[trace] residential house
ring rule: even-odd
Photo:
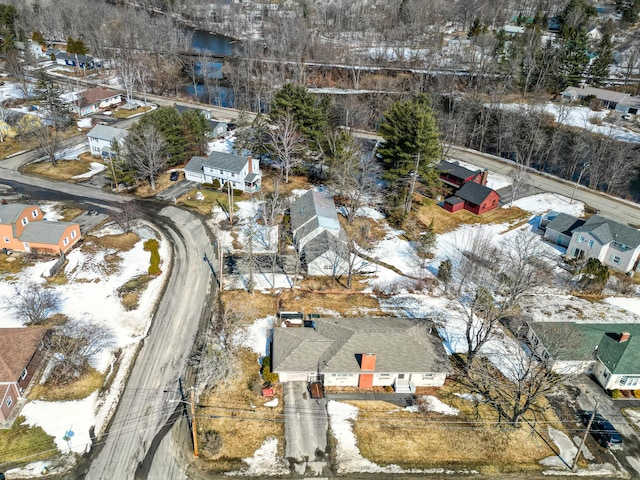
[[[56,48],[50,48],[45,51],[45,55],[56,62],[56,64],[66,66],[78,67],[83,69],[92,70],[97,67],[101,66],[100,62],[94,59],[91,55],[71,54]]]
[[[625,273],[634,269],[640,254],[640,231],[599,215],[593,215],[580,226],[577,218],[576,227],[571,230],[571,238],[567,248],[567,255],[576,258],[596,258],[606,265],[614,269]]]
[[[458,162],[451,162],[442,160],[436,166],[437,171],[438,169],[440,179],[443,183],[455,189],[462,187],[465,183],[470,182],[477,183],[481,185],[486,185],[487,179],[487,170],[478,169],[474,170],[461,166]]]
[[[227,131],[227,123],[222,121],[213,119],[210,110],[205,109],[174,104],[174,108],[181,114],[190,111],[194,111],[202,113],[205,119],[207,119],[210,129],[211,138],[217,138],[224,135]]]
[[[202,115],[208,120],[212,119],[211,118],[211,113],[209,110],[201,108],[187,106],[176,104],[174,104],[174,107],[181,115],[186,112],[193,111],[202,113]]]
[[[583,225],[585,221],[564,213],[556,213],[555,217],[545,225],[543,225],[541,220],[541,227],[545,228],[544,238],[552,243],[565,247],[569,246],[574,229]]]
[[[69,108],[75,113],[82,117],[104,110],[122,103],[122,98],[120,93],[103,87],[95,87],[76,94],[69,104]]]
[[[466,182],[453,196],[446,198],[442,207],[449,212],[455,212],[464,209],[478,215],[494,209],[498,206],[500,198],[499,194],[494,190],[474,182]]]
[[[207,120],[210,126],[211,132],[211,138],[215,139],[225,135],[228,129],[227,123],[222,121],[216,120]]]
[[[393,386],[398,393],[414,392],[417,386],[442,386],[447,376],[452,370],[441,340],[431,322],[423,320],[400,318],[344,318],[338,319],[320,318],[307,323],[312,326],[298,328],[274,327],[272,334],[272,368],[279,376],[281,382],[299,381],[322,382],[325,387],[356,387],[367,390],[377,386]]]
[[[122,143],[128,132],[126,130],[114,127],[103,125],[96,125],[87,135],[89,145],[92,156],[106,158],[111,158],[114,154],[112,150],[113,142]]]
[[[81,237],[79,224],[64,222],[46,221],[40,208],[34,205],[18,204],[0,205],[0,248],[7,248],[12,250],[35,253],[53,254],[57,255],[68,251]]]
[[[608,389],[633,390],[640,389],[640,324],[616,324],[561,322],[535,322],[530,324],[527,336],[535,352],[543,359],[552,361],[554,372],[565,374],[587,373],[593,375],[603,388]]]
[[[2,347],[2,353],[0,357],[0,421],[4,422],[8,419],[38,368],[44,356],[43,344],[47,329],[36,327],[31,328],[0,328],[0,343]]]
[[[329,275],[338,276],[347,272],[349,255],[345,235],[341,228],[337,215],[334,199],[329,195],[311,190],[304,194],[290,205],[290,222],[293,239],[309,275]]]
[[[238,155],[214,151],[207,157],[192,157],[185,167],[185,179],[200,183],[213,183],[217,180],[223,188],[228,182],[234,189],[249,193],[259,192],[262,175],[259,166],[259,160]]]
[[[640,98],[631,96],[630,94],[618,92],[598,88],[583,86],[585,87],[569,87],[561,93],[563,100],[570,101],[583,101],[589,97],[593,97],[601,102],[605,108],[623,113],[637,114],[640,109]]]

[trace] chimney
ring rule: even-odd
[[[488,174],[488,170],[486,169],[484,169],[481,174],[480,183],[480,185],[485,186],[486,186]]]
[[[253,168],[252,167],[252,157],[248,157],[248,173],[252,173]]]
[[[619,343],[623,343],[628,341],[630,337],[630,333],[628,332],[623,332],[620,334]]]
[[[376,355],[371,353],[363,353],[361,359],[361,370],[366,371],[373,371],[375,370],[376,362]]]

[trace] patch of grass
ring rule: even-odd
[[[23,135],[19,138],[8,138],[0,144],[0,159],[5,159],[10,156],[22,151],[33,150],[31,149],[37,148],[37,142],[32,135]]]
[[[520,428],[513,430],[501,429],[485,417],[476,424],[475,409],[472,403],[458,397],[448,396],[445,392],[441,398],[444,402],[462,410],[459,416],[449,416],[433,412],[413,413],[402,410],[389,403],[377,401],[347,402],[361,409],[353,427],[363,457],[380,464],[397,464],[405,468],[473,468],[485,473],[535,471],[541,471],[539,460],[555,454],[550,445],[545,428],[535,433],[525,422]]]
[[[347,233],[350,238],[358,239],[357,242],[364,248],[369,248],[385,238],[387,231],[384,225],[379,223],[373,219],[366,217],[357,217],[352,220],[351,224],[348,224],[345,218],[340,215],[338,218],[342,227]]]
[[[82,178],[76,179],[71,177],[83,174],[90,171],[90,163],[98,161],[95,159],[79,159],[75,160],[59,160],[55,166],[50,162],[41,162],[26,164],[21,170],[25,173],[39,176],[55,180],[77,183],[86,180]]]
[[[517,207],[503,208],[497,208],[478,216],[470,212],[463,210],[453,213],[448,212],[441,207],[435,204],[429,205],[422,205],[415,214],[415,218],[425,227],[429,225],[433,219],[436,234],[443,234],[454,230],[464,224],[487,224],[516,223],[527,220],[532,214]]]
[[[251,294],[243,290],[225,290],[221,292],[222,303],[227,304],[234,303],[232,304],[242,305],[243,312],[250,312],[252,318],[262,318],[276,313],[277,307],[277,297],[261,293],[257,291]]]
[[[47,383],[35,385],[28,394],[28,399],[33,400],[58,401],[80,400],[87,397],[93,392],[102,388],[105,379],[105,375],[90,367],[89,370],[77,380],[69,385],[61,386],[53,386]]]
[[[135,232],[128,232],[128,233],[112,235],[105,235],[100,237],[94,236],[86,236],[83,248],[88,244],[96,247],[99,249],[116,249],[120,251],[126,251],[131,250],[140,239],[140,238]]]
[[[260,392],[261,380],[257,354],[243,348],[239,355],[239,371],[237,376],[229,382],[217,385],[213,391],[201,396],[200,404],[206,406],[199,409],[200,417],[198,428],[201,446],[205,432],[215,432],[219,438],[217,451],[208,452],[205,448],[201,448],[201,458],[209,461],[207,465],[214,471],[223,471],[240,467],[244,458],[251,457],[267,438],[273,436],[278,439],[279,455],[284,455],[283,391],[280,385],[276,386],[276,396],[280,399],[279,406],[272,408],[262,406],[268,400],[261,397]],[[221,418],[209,418],[217,415]]]
[[[312,184],[303,176],[289,176],[289,183],[279,182],[279,191],[281,194],[290,195],[293,190],[306,190],[311,188]],[[263,169],[263,177],[261,183],[261,188],[262,192],[267,193],[273,192],[273,178],[279,174],[269,169]]]
[[[225,192],[208,190],[206,189],[195,189],[186,193],[186,194],[179,198],[177,203],[181,205],[196,211],[204,215],[210,215],[213,207],[218,205],[219,201],[222,205],[227,205],[227,195]],[[197,192],[201,192],[204,197],[204,200],[197,200],[196,197]],[[244,200],[244,196],[233,199],[235,200],[233,201]]]
[[[19,416],[14,422],[11,428],[6,430],[0,430],[0,463],[20,462],[17,464],[22,464],[47,458],[58,452],[53,436],[47,435],[41,427],[32,427],[23,424],[27,419],[23,416]]]
[[[52,285],[65,285],[68,283],[68,279],[62,268],[62,270],[55,275],[56,276],[46,278],[47,284]]]
[[[134,115],[146,112],[152,109],[148,106],[143,106],[132,110],[122,109],[123,108],[117,109],[113,112],[113,117],[121,119],[130,117]]]
[[[64,205],[59,213],[61,216],[60,221],[67,222],[72,220],[79,215],[85,211],[84,209],[78,207],[72,206]]]
[[[36,263],[34,259],[24,255],[20,252],[15,252],[10,255],[0,254],[0,275],[6,276],[8,274],[12,274],[14,275],[20,273],[24,268],[32,266]]]
[[[156,276],[150,275],[141,275],[131,279],[118,289],[118,293],[120,296],[121,302],[124,308],[129,311],[134,310],[138,307],[140,297],[147,287],[148,283]]]

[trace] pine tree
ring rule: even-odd
[[[163,136],[167,144],[167,148],[168,166],[173,166],[181,164],[187,160],[188,144],[188,140],[184,135],[184,131],[182,118],[179,112],[173,107],[161,107],[143,116],[139,123],[140,127],[145,127],[152,124]]]
[[[432,110],[432,103],[430,97],[425,94],[421,94],[408,101],[395,102],[384,115],[379,131],[385,141],[378,149],[378,153],[381,157],[386,171],[384,177],[394,188],[395,204],[396,208],[403,202],[403,214],[407,214],[410,208],[411,198],[416,177],[433,186],[438,183],[438,175],[434,165],[441,158],[442,150],[438,128]]]
[[[583,29],[570,39],[565,39],[560,53],[558,87],[563,90],[566,86],[578,84],[583,78],[587,70],[589,59],[586,31]]]
[[[184,136],[187,141],[186,161],[193,156],[206,154],[211,128],[208,121],[201,111],[190,110],[183,113],[182,118]]]
[[[589,68],[589,75],[591,78],[591,83],[597,86],[601,85],[603,81],[609,77],[609,66],[613,63],[614,59],[611,41],[611,36],[608,32],[604,32],[596,50],[597,57],[593,61]]]
[[[34,91],[34,98],[38,100],[49,117],[54,128],[63,128],[69,125],[71,120],[68,106],[61,97],[62,92],[58,86],[50,80],[46,73],[40,71]]]

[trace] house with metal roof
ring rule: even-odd
[[[246,193],[254,193],[259,191],[262,177],[259,165],[259,159],[221,152],[214,151],[207,157],[200,157],[196,156],[192,157],[185,167],[185,178],[190,181],[201,183],[213,183],[218,182],[220,187],[224,187],[229,183],[234,190],[240,190]]]
[[[47,329],[38,327],[28,328],[0,328],[0,343],[2,347],[2,354],[0,358],[0,422],[5,422],[14,411],[13,419],[16,415],[14,410],[22,398],[27,387],[38,368],[44,356],[43,343]]]
[[[593,215],[582,224],[573,229],[571,239],[567,248],[567,255],[576,258],[596,258],[606,265],[614,269],[625,273],[634,269],[640,255],[640,231],[609,219],[600,215]]]
[[[324,386],[355,387],[367,390],[377,386],[393,386],[398,393],[414,392],[417,386],[442,386],[446,378],[452,371],[446,352],[433,324],[426,319],[390,318],[320,318],[312,320],[309,327],[274,327],[272,334],[272,367],[274,372],[278,373],[282,382],[297,381],[323,382]]]
[[[128,132],[129,131],[122,129],[105,125],[96,125],[87,133],[87,137],[91,154],[96,157],[109,158],[115,154],[112,150],[114,140],[121,145]]]
[[[585,373],[592,374],[603,387],[608,390],[618,389],[633,390],[640,388],[640,324],[617,324],[562,322],[534,322],[529,325],[527,336],[535,352],[542,358],[553,362],[553,368],[557,373],[568,374]]]
[[[497,208],[501,196],[496,191],[483,185],[472,182],[466,182],[454,195],[445,199],[443,206],[444,209],[450,212],[455,212],[464,209],[478,215]]]
[[[80,228],[78,224],[67,222],[46,221],[40,208],[34,205],[16,204],[8,204],[0,206],[0,247],[29,253],[37,253],[58,255],[67,251],[81,238]]]
[[[330,275],[338,277],[348,272],[348,264],[349,254],[345,235],[340,226],[333,197],[327,194],[310,190],[290,204],[290,224],[294,242],[309,275]]]

